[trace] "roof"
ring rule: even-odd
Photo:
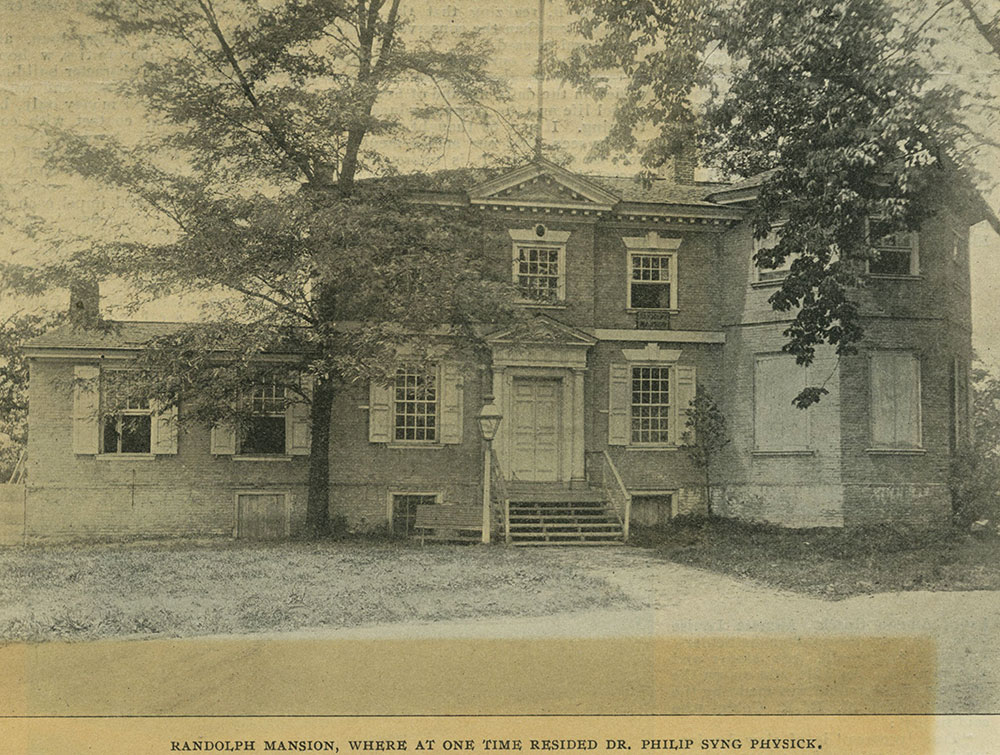
[[[32,349],[134,349],[154,338],[178,332],[193,324],[182,322],[114,321],[103,321],[100,328],[85,328],[69,323],[64,323],[49,330],[26,343],[25,348]]]
[[[729,184],[709,182],[699,182],[688,184],[681,184],[665,178],[656,178],[648,185],[631,176],[614,176],[586,175],[585,178],[618,196],[624,201],[631,202],[675,204],[692,204],[718,206],[705,199],[712,192],[727,188]]]

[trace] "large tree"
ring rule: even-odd
[[[504,85],[487,71],[491,45],[476,32],[458,35],[448,44],[416,37],[399,0],[101,0],[93,16],[122,42],[139,47],[144,61],[138,75],[120,88],[149,113],[150,135],[129,143],[52,129],[48,166],[100,183],[130,197],[142,219],[76,245],[46,264],[31,269],[7,267],[7,283],[23,289],[80,278],[123,279],[137,299],[204,291],[212,295],[212,323],[188,326],[150,341],[133,366],[128,391],[172,404],[183,400],[186,420],[243,423],[250,408],[239,398],[261,380],[275,380],[288,389],[288,400],[310,400],[312,433],[307,522],[310,532],[323,532],[328,526],[329,429],[336,390],[358,379],[389,380],[399,348],[405,343],[413,360],[426,358],[427,334],[436,328],[453,345],[476,346],[477,324],[511,318],[509,288],[488,262],[491,228],[473,213],[411,201],[428,180],[396,176],[392,157],[405,146],[440,146],[441,128],[413,132],[385,101],[401,93],[413,106],[408,124],[441,117],[458,119],[470,133],[490,121],[504,125],[514,153],[526,145],[495,107],[506,97]]]
[[[562,76],[597,94],[608,93],[607,72],[624,73],[611,130],[595,151],[600,157],[637,153],[646,171],[652,171],[696,141],[705,161],[737,179],[760,176],[759,195],[748,216],[756,238],[777,235],[777,245],[763,245],[755,259],[764,268],[779,268],[791,256],[790,273],[769,299],[774,309],[794,313],[785,347],[801,363],[810,363],[819,344],[832,343],[840,355],[853,352],[863,333],[856,290],[863,285],[867,263],[878,256],[872,240],[897,232],[915,230],[932,209],[966,129],[955,116],[960,93],[948,84],[937,84],[923,63],[928,41],[916,24],[901,24],[889,3],[878,0],[569,0],[570,7],[582,16],[578,28],[586,39],[561,66]],[[826,389],[813,385],[797,397],[800,407],[815,402]]]

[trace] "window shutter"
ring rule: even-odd
[[[210,441],[210,450],[213,455],[234,455],[236,452],[236,434],[235,429],[232,424],[226,423],[220,423],[212,427]]]
[[[440,442],[446,444],[458,444],[462,443],[463,417],[463,388],[460,363],[454,362],[445,362],[441,364]]]
[[[381,384],[373,380],[370,384],[369,409],[369,442],[374,443],[388,443],[391,437],[392,415],[392,387]]]
[[[176,454],[178,450],[178,427],[177,423],[178,411],[175,405],[163,410],[158,402],[152,401],[150,405],[152,410],[151,425],[151,446],[153,454]]]
[[[285,420],[286,424],[286,452],[291,455],[309,455],[311,448],[311,404],[304,400],[299,400],[290,403],[286,408]],[[311,398],[313,380],[312,376],[304,376],[301,383],[302,391]]]
[[[100,371],[99,367],[87,365],[75,365],[74,370],[73,397],[73,452],[77,454],[97,454],[99,443],[99,381]]]
[[[629,364],[610,364],[609,378],[608,445],[628,445],[630,434],[629,412],[631,404],[631,378]]]
[[[687,430],[687,409],[695,399],[696,385],[695,366],[678,366],[674,369],[676,377],[675,381],[676,391],[673,403],[675,415],[673,419],[673,442],[679,444],[683,442],[683,435]],[[690,440],[694,441],[693,430]]]

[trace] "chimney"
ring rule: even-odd
[[[85,328],[96,327],[99,321],[99,309],[100,303],[99,282],[92,280],[76,280],[70,286],[69,319],[73,326]]]
[[[693,184],[695,181],[695,172],[697,165],[697,152],[694,144],[688,141],[673,158],[673,163],[674,181],[678,184]]]

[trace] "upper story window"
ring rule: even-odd
[[[438,440],[438,395],[436,370],[423,370],[410,367],[402,367],[397,370],[393,386],[393,437],[394,441],[427,442],[434,442]]]
[[[644,251],[629,251],[629,260],[630,278],[627,305],[629,309],[642,309],[667,310],[676,308],[676,290],[673,284],[676,277],[676,256],[671,253]]]
[[[149,454],[152,450],[152,411],[148,400],[123,395],[123,390],[113,371],[108,371],[103,382],[103,406],[117,407],[116,411],[110,412],[102,411],[101,430],[101,454]]]
[[[869,236],[871,245],[877,254],[869,261],[868,268],[869,274],[877,276],[900,277],[916,276],[919,272],[918,237],[917,232],[901,231],[883,234],[878,231],[878,221],[872,220],[869,224]]]
[[[662,237],[654,230],[641,237],[622,237],[627,253],[627,283],[626,308],[630,310],[676,310],[678,301],[677,272],[677,251],[682,242],[682,238]]]
[[[757,261],[757,254],[761,251],[775,248],[780,240],[780,230],[784,224],[773,225],[771,231],[764,239],[754,239],[754,281],[760,283],[779,282],[788,277],[793,262],[800,256],[796,253],[790,253],[774,268],[761,266]]]
[[[251,414],[241,435],[239,446],[240,453],[246,455],[282,455],[286,453],[286,396],[284,388],[274,383],[263,383],[253,389],[248,398],[249,407]]]
[[[564,299],[564,285],[565,273],[563,261],[563,250],[557,247],[517,246],[515,250],[514,267],[514,281],[521,293],[526,299],[543,302],[556,302]]]
[[[566,277],[566,242],[570,235],[570,231],[552,231],[541,223],[529,229],[509,229],[513,244],[513,259],[512,280],[526,301],[531,303],[554,304],[564,301],[566,297],[565,285]]]

